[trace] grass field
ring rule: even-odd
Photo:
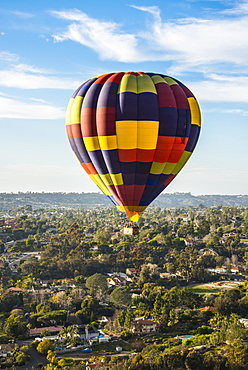
[[[188,289],[192,289],[195,293],[202,294],[218,294],[223,291],[233,289],[239,285],[243,284],[237,281],[219,281],[217,282],[216,282],[201,284],[193,286],[192,286]]]
[[[216,294],[220,293],[223,289],[223,287],[216,287],[210,286],[206,284],[207,285],[199,285],[189,288],[192,290],[196,293],[201,294]]]

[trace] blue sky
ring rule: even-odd
[[[39,1],[1,0],[0,9],[0,125],[1,135],[0,158],[0,192],[32,191],[37,192],[84,192],[99,191],[84,172],[71,151],[65,131],[65,113],[68,102],[74,90],[87,79],[103,73],[121,71],[159,72],[179,79],[195,94],[201,107],[203,124],[199,142],[190,160],[168,188],[167,192],[190,192],[194,195],[205,194],[248,194],[248,45],[248,1],[180,1],[160,0],[156,1],[138,0],[123,1],[47,0]]]

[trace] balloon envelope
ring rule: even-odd
[[[85,82],[76,90],[68,104],[66,126],[69,139],[72,148],[82,166],[89,176],[117,207],[120,211],[124,211],[132,221],[137,222],[144,209],[169,185],[188,160],[192,153],[199,137],[201,121],[200,110],[196,99],[190,90],[178,80],[161,74],[137,72],[117,72],[95,77]]]

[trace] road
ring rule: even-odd
[[[29,350],[29,352],[31,357],[30,362],[25,365],[18,367],[14,368],[17,370],[27,370],[25,369],[32,370],[33,368],[37,368],[37,366],[40,362],[41,363],[44,365],[48,364],[49,362],[49,361],[32,347],[30,345]]]

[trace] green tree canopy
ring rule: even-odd
[[[114,303],[115,305],[120,306],[126,306],[130,303],[131,299],[131,295],[130,291],[128,287],[116,287],[112,292],[110,295],[110,301]]]
[[[90,293],[90,294],[94,295],[98,293],[99,292],[103,292],[107,290],[107,280],[106,276],[105,276],[100,273],[96,273],[87,278],[86,283],[86,287],[89,289]]]

